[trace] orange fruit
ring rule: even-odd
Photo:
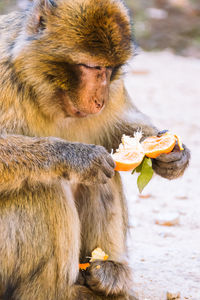
[[[177,140],[179,145],[180,150],[183,150],[182,145],[178,137],[175,135],[168,132],[160,136],[152,136],[147,138],[141,143],[142,145],[146,156],[151,158],[155,158],[159,156],[160,154],[165,153],[170,153],[174,148]]]
[[[119,146],[116,153],[112,154],[112,156],[116,164],[115,171],[129,171],[134,169],[140,165],[145,155],[150,158],[154,158],[158,157],[161,153],[170,153],[174,148],[177,141],[180,149],[183,150],[182,144],[179,137],[169,132],[164,132],[163,134],[156,136],[152,136],[147,138],[140,144],[140,140],[142,136],[142,132],[136,132],[133,137],[123,135],[122,142]]]
[[[115,170],[118,171],[129,171],[134,169],[138,166],[139,166],[143,159],[145,154],[143,153],[145,152],[139,152],[132,150],[123,150],[112,154],[112,156],[116,164]]]
[[[107,260],[109,256],[100,248],[99,247],[95,249],[92,252],[92,256],[90,260],[90,262],[93,262],[97,260],[101,260],[103,261]],[[83,263],[79,264],[79,269],[84,270],[86,270],[89,266],[90,268],[90,263]],[[101,268],[99,267],[101,266],[97,266],[97,269]]]
[[[90,260],[90,262],[92,262],[96,260],[107,260],[109,256],[100,248],[99,247],[95,249],[92,251],[92,256]]]
[[[79,265],[79,269],[84,270],[86,270],[90,265],[90,263],[82,263],[80,264]]]
[[[116,164],[116,166],[115,170],[118,171],[127,171],[132,170],[138,166],[142,161],[145,155],[140,140],[142,136],[142,132],[135,132],[133,137],[128,136],[124,135],[122,137],[122,142],[116,152],[116,153],[112,154],[112,156]]]

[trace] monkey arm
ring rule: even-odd
[[[41,181],[47,181],[51,179],[57,175],[52,170],[51,174],[49,169],[50,159],[50,143],[49,139],[45,138],[31,138],[23,136],[11,135],[2,135],[0,138],[0,190],[10,190],[20,188],[23,182],[29,179],[34,182]]]
[[[6,191],[20,188],[24,182],[33,184],[38,182],[49,183],[56,179],[63,178],[89,184],[102,183],[106,183],[108,179],[114,175],[114,169],[115,165],[111,157],[103,147],[78,143],[70,143],[58,138],[40,138],[15,135],[2,135],[0,138],[0,191]]]
[[[163,154],[158,157],[157,158],[152,160],[153,164],[153,168],[156,173],[161,176],[168,179],[174,179],[179,177],[182,176],[186,168],[188,167],[190,159],[190,152],[188,148],[184,145],[184,150],[182,151],[181,152],[177,144],[174,149],[171,153],[167,154]],[[133,108],[135,108],[135,115],[139,114],[139,120],[138,125],[138,129],[142,128],[141,129],[143,132],[143,136],[146,137],[151,135],[155,135],[158,133],[158,129],[151,124],[148,117],[143,114],[137,110],[137,109],[133,104]],[[131,125],[131,127],[129,123],[127,124],[128,128],[129,126],[134,129],[135,128],[134,113],[133,115],[133,121]],[[129,97],[128,94],[127,97]]]
[[[110,152],[113,148],[114,152],[119,146],[123,134],[133,136],[135,131],[142,131],[143,135],[143,138],[148,137],[146,136],[156,135],[159,131],[152,123],[149,117],[144,114],[135,106],[130,97],[124,86],[123,82],[121,81],[117,90],[113,97],[114,98],[113,105],[116,109],[116,117],[112,118],[115,120],[111,124],[109,129],[110,133],[109,138],[106,134],[105,145],[104,145]],[[124,108],[118,113],[120,107]]]

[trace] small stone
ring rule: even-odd
[[[137,196],[141,199],[145,199],[152,198],[152,195],[150,194],[140,194]]]
[[[180,292],[176,293],[167,292],[167,300],[180,300],[181,299]]]
[[[160,232],[158,233],[161,237],[165,238],[170,237],[175,237],[175,235],[173,233],[169,232]]]
[[[176,196],[176,199],[181,200],[187,200],[188,198],[188,196],[182,195],[178,196]]]
[[[171,226],[178,225],[180,221],[179,218],[179,214],[177,213],[168,213],[164,214],[161,214],[157,215],[155,222],[156,224],[164,226]]]

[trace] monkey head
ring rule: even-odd
[[[62,111],[63,117],[85,117],[89,115],[99,113],[109,100],[109,92],[111,83],[118,78],[121,68],[132,55],[132,47],[131,26],[129,16],[126,8],[121,0],[37,0],[33,6],[27,11],[24,23],[24,28],[14,50],[14,64],[19,77],[34,88],[40,107],[48,114],[55,115]]]

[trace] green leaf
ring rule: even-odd
[[[145,158],[144,156],[144,158],[140,164],[139,166],[138,166],[134,169],[133,170],[131,174],[134,174],[135,172],[140,173],[142,169],[143,162]]]
[[[142,169],[142,167],[143,163],[144,159],[138,167],[135,168],[137,169],[135,169],[137,173],[140,173]]]
[[[138,175],[137,183],[140,194],[146,186],[148,184],[152,177],[154,172],[152,166],[152,162],[150,158],[145,157],[141,165],[141,172],[139,176]]]

